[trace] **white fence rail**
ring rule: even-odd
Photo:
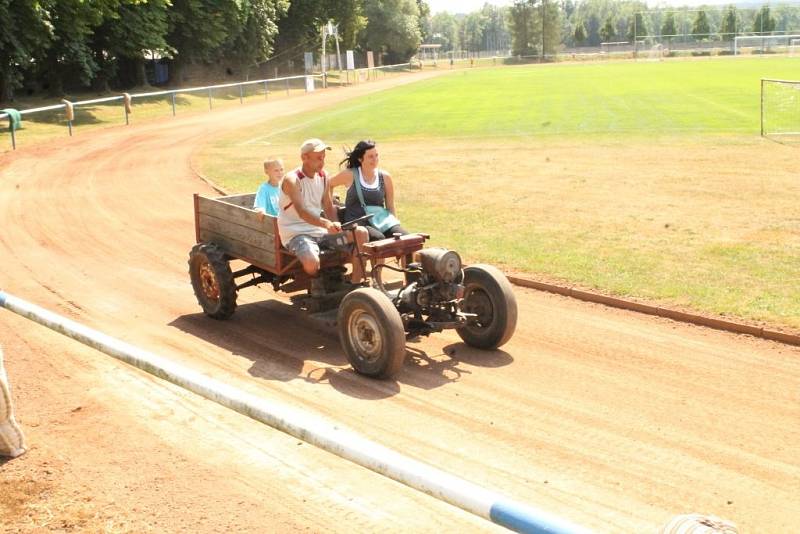
[[[127,94],[73,102],[64,100],[62,103],[35,108],[18,110],[20,117],[40,113],[63,110],[67,113],[66,122],[68,134],[73,136],[74,110],[80,107],[120,101],[123,105],[125,123],[129,124],[130,104],[135,100],[169,95],[173,117],[177,114],[176,95],[207,92],[209,110],[213,110],[214,92],[239,87],[239,103],[244,103],[246,87],[263,85],[263,93],[265,98],[271,93],[286,91],[287,95],[290,94],[292,82],[302,81],[304,91],[308,92],[310,85],[308,80],[320,80],[323,88],[327,86],[330,73],[323,74],[310,74],[223,84],[132,94]],[[403,70],[417,68],[417,64],[406,63],[358,69],[351,71],[342,71],[342,79],[347,84],[375,79],[382,73],[393,70]],[[17,142],[15,129],[12,125],[12,119],[8,113],[0,112],[0,120],[8,120],[12,149],[16,149]],[[299,89],[296,85],[293,89]]]

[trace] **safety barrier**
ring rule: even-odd
[[[538,509],[519,502],[401,454],[320,417],[265,398],[261,398],[204,375],[196,371],[87,327],[4,292],[0,291],[0,306],[94,348],[122,361],[274,428],[469,512],[517,532],[533,534],[566,534],[589,533],[587,529]]]

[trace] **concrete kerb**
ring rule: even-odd
[[[149,373],[265,424],[443,501],[516,532],[536,534],[551,534],[586,533],[591,531],[546,512],[516,501],[403,455],[318,416],[243,391],[164,358],[87,327],[4,292],[0,291],[0,306]]]
[[[511,283],[519,286],[553,293],[589,302],[601,304],[608,306],[666,318],[673,320],[740,334],[745,334],[760,338],[793,345],[800,346],[800,336],[767,329],[750,325],[670,309],[631,301],[578,289],[541,282],[517,276],[507,276]]]

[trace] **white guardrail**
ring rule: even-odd
[[[302,75],[231,83],[133,94],[124,93],[119,95],[88,100],[72,102],[64,100],[63,103],[17,111],[21,116],[63,109],[67,110],[67,126],[69,135],[72,136],[74,115],[72,110],[77,107],[117,101],[122,101],[124,105],[125,123],[128,124],[130,111],[128,104],[135,99],[148,98],[171,95],[172,116],[176,116],[176,95],[186,93],[207,92],[209,109],[213,109],[213,93],[217,90],[239,87],[239,97],[240,103],[244,103],[244,87],[263,85],[265,98],[269,93],[272,86],[272,93],[276,92],[275,84],[281,84],[277,91],[285,90],[288,95],[291,89],[290,82],[294,80],[303,80],[305,92],[309,90],[308,80],[321,79],[323,88],[327,87],[329,74],[308,74]],[[378,73],[394,69],[413,68],[418,63],[405,63],[400,64],[358,69],[351,71],[339,71],[346,74],[346,83],[351,83],[349,72],[354,72],[353,82],[377,77]],[[16,150],[16,138],[15,129],[9,126],[11,138],[12,149]],[[8,113],[0,112],[0,120],[10,119]]]
[[[173,383],[219,404],[385,476],[514,531],[531,534],[589,534],[589,530],[546,512],[519,502],[406,456],[361,436],[317,415],[299,410],[272,400],[255,396],[153,353],[144,350],[87,327],[4,292],[0,290],[0,306],[158,377]]]

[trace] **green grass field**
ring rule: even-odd
[[[274,125],[275,136],[281,143],[289,137],[296,141],[311,131],[327,139],[354,140],[367,134],[384,141],[414,138],[498,138],[550,135],[571,137],[598,134],[649,136],[679,133],[759,133],[759,78],[766,77],[792,79],[800,77],[800,62],[795,57],[653,62],[622,62],[583,64],[564,64],[494,69],[461,70],[450,76],[385,92],[325,113],[304,114]]]
[[[296,148],[304,137],[319,136],[335,146],[352,145],[362,137],[378,140],[383,166],[395,175],[400,215],[407,227],[433,233],[435,244],[453,247],[470,261],[487,261],[543,278],[680,307],[796,329],[800,327],[800,223],[799,148],[759,138],[759,78],[800,78],[800,60],[792,57],[682,61],[571,64],[467,70],[376,94],[332,109],[269,122],[214,142],[199,157],[204,173],[231,190],[253,191],[260,180],[258,163],[267,155],[285,156],[288,168],[297,163]],[[342,154],[333,152],[327,168],[333,169]]]

